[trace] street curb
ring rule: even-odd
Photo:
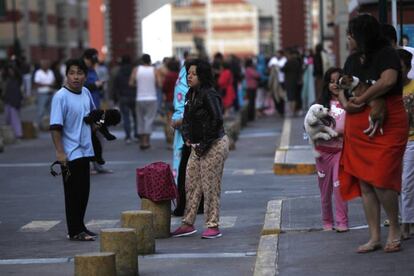
[[[273,276],[277,274],[278,243],[279,234],[281,233],[281,220],[282,200],[272,200],[268,202],[264,225],[261,234],[262,235],[260,239],[257,254],[254,272],[254,276]]]
[[[272,276],[277,275],[277,263],[278,253],[277,249],[278,243],[278,234],[268,235],[262,236],[259,243],[259,247],[256,259],[255,267],[253,276]]]
[[[267,207],[267,212],[266,212],[264,225],[261,234],[262,236],[265,235],[279,234],[281,231],[281,216],[282,200],[272,200],[268,202]]]
[[[314,163],[287,163],[287,157],[288,151],[293,149],[289,149],[290,138],[292,122],[291,118],[285,118],[284,120],[282,132],[279,146],[276,150],[274,159],[273,170],[274,174],[281,175],[300,175],[313,174],[317,171]]]

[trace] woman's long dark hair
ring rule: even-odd
[[[338,73],[341,75],[343,74],[343,70],[340,68],[336,67],[332,67],[328,69],[324,75],[323,80],[323,89],[321,94],[317,102],[325,107],[330,108],[330,102],[332,98],[332,94],[329,90],[329,86],[331,78],[332,73]]]
[[[214,80],[212,71],[212,67],[207,61],[200,59],[194,59],[187,62],[186,61],[185,67],[186,65],[186,71],[188,72],[190,67],[192,66],[196,66],[196,73],[200,84],[200,88],[210,88],[214,87]]]
[[[347,32],[355,41],[357,45],[357,51],[365,56],[365,60],[364,64],[369,65],[372,60],[373,54],[378,50],[386,46],[390,46],[389,42],[382,33],[380,24],[377,19],[373,16],[368,14],[361,14],[349,20]]]

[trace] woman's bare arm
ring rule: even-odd
[[[361,96],[352,98],[351,97],[350,101],[356,104],[368,103],[369,102],[374,99],[378,98],[384,95],[394,86],[397,81],[398,75],[398,71],[393,69],[388,69],[384,71],[383,71],[379,79],[362,94]]]
[[[136,77],[137,67],[135,67],[132,72],[129,79],[129,86],[134,87],[136,86]]]

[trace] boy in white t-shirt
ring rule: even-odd
[[[50,129],[56,152],[56,159],[61,165],[64,187],[66,219],[69,239],[77,241],[93,241],[97,235],[87,229],[84,222],[84,218],[89,197],[90,187],[90,174],[89,169],[90,159],[94,154],[91,138],[91,127],[84,122],[84,117],[88,115],[95,107],[89,90],[83,86],[86,79],[88,69],[82,60],[73,59],[67,61],[66,77],[67,77],[66,85],[56,92],[52,100],[50,120]]]

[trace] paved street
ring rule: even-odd
[[[156,255],[144,257],[139,260],[140,271],[141,275],[182,275],[190,270],[202,275],[251,275],[254,268],[255,257],[267,202],[282,195],[284,185],[288,185],[286,177],[276,177],[271,170],[275,146],[281,131],[282,119],[272,117],[256,121],[243,130],[237,143],[237,149],[231,153],[226,163],[222,191],[221,218],[224,237],[216,240],[200,240],[203,219],[200,215],[197,220],[198,234],[193,237],[156,240]],[[60,271],[59,275],[72,275],[74,265],[70,258],[79,253],[99,251],[99,242],[71,242],[66,239],[66,228],[64,220],[63,190],[60,178],[54,178],[50,175],[48,166],[54,157],[49,133],[41,133],[37,140],[26,140],[14,145],[9,145],[0,156],[0,171],[2,178],[0,189],[0,274],[26,275],[30,271],[31,275],[56,275],[56,268]],[[167,150],[160,127],[157,127],[152,149],[148,151],[140,151],[137,144],[124,145],[122,131],[114,131],[120,139],[110,143],[106,143],[104,157],[108,161],[107,167],[115,170],[114,174],[92,176],[91,194],[86,219],[91,229],[97,229],[118,226],[121,211],[139,209],[140,203],[135,186],[135,168],[156,160],[171,161],[171,151]],[[172,229],[179,225],[179,218],[173,218]],[[11,259],[18,264],[13,265]]]
[[[355,248],[366,240],[368,236],[360,198],[349,203],[350,233],[321,232],[319,193],[315,175],[296,175],[276,176],[272,171],[275,150],[280,141],[283,122],[279,117],[261,118],[243,129],[236,146],[236,150],[231,152],[225,166],[222,193],[221,218],[223,237],[215,240],[200,240],[203,221],[202,216],[198,216],[196,225],[199,231],[194,237],[161,239],[156,241],[156,254],[138,258],[140,275],[253,275],[260,235],[263,225],[267,202],[274,199],[282,200],[281,232],[276,250],[278,255],[276,266],[279,275],[376,275],[412,275],[414,264],[411,260],[414,255],[414,239],[404,242],[403,251],[395,254],[386,254],[381,250],[364,256],[355,253]],[[65,239],[66,231],[61,180],[50,176],[48,166],[54,158],[49,133],[42,133],[38,139],[25,141],[7,147],[0,155],[0,174],[2,178],[0,186],[0,275],[73,275],[74,269],[73,257],[77,254],[99,251],[99,242],[72,242]],[[170,161],[171,151],[167,151],[160,125],[154,135],[153,149],[143,152],[139,150],[137,144],[124,145],[120,129],[114,131],[120,139],[106,144],[105,157],[108,162],[107,167],[115,170],[114,174],[92,176],[91,194],[86,220],[92,230],[118,226],[121,211],[139,209],[140,203],[135,186],[135,168],[157,160]],[[306,143],[302,138],[301,118],[293,118],[289,145],[305,147]],[[172,229],[179,225],[179,218],[172,218]],[[384,242],[387,228],[382,231]]]

